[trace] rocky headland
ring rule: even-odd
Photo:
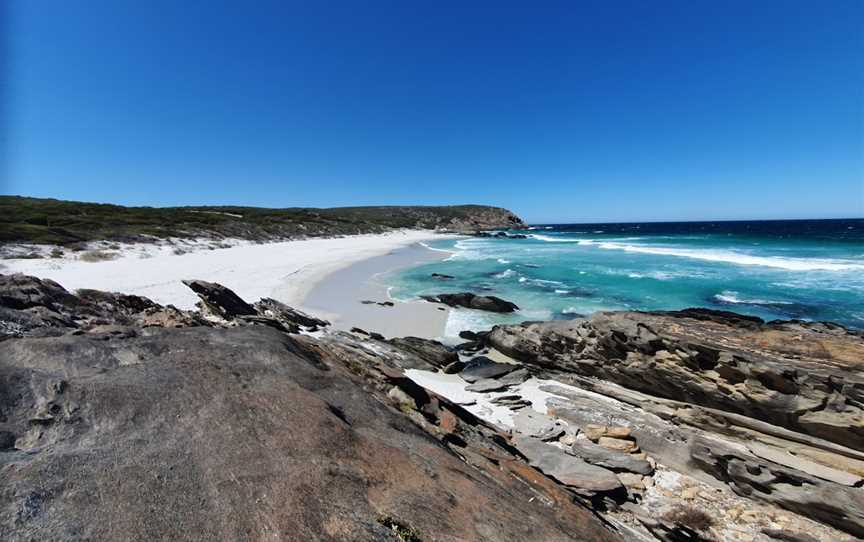
[[[465,343],[454,347],[415,337],[386,338],[372,331],[331,332],[327,322],[268,298],[251,302],[218,284],[193,279],[185,282],[201,299],[197,310],[181,310],[137,296],[91,290],[68,291],[55,282],[22,275],[0,276],[0,540],[302,539],[307,540],[732,540],[770,541],[853,540],[864,535],[864,339],[860,333],[825,323],[771,322],[715,311],[599,313],[587,319],[499,326],[485,333],[464,333]],[[434,392],[435,380],[455,385],[453,394]]]

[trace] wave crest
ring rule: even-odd
[[[772,305],[792,305],[792,302],[775,300],[768,300],[755,298],[753,299],[742,298],[738,292],[729,290],[725,290],[720,293],[713,296],[714,300],[722,304],[761,305],[771,306]]]

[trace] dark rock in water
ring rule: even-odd
[[[544,473],[569,486],[594,492],[614,491],[622,487],[620,482],[613,472],[597,466],[590,464],[538,439],[521,437],[513,439],[514,446],[528,459],[530,464]]]
[[[469,353],[474,352],[481,350],[485,346],[481,343],[476,341],[467,341],[469,342],[460,343],[454,347],[457,351]]]
[[[454,307],[462,307],[500,313],[507,313],[519,310],[519,307],[513,303],[494,296],[479,296],[474,293],[467,293],[447,294],[442,294],[431,296],[421,296],[421,298],[427,301],[439,303]]]
[[[460,360],[457,353],[441,343],[437,341],[415,337],[390,338],[389,343],[401,349],[412,353],[435,369],[442,368],[454,362]]]
[[[465,367],[460,373],[461,378],[468,382],[472,383],[482,379],[493,378],[499,377],[516,370],[519,369],[519,365],[504,363],[498,363],[484,356],[478,356],[466,363]]]
[[[470,330],[464,330],[459,332],[459,337],[466,340],[471,341],[481,341],[488,335],[489,331],[483,331],[477,332]]]
[[[579,457],[589,463],[613,470],[618,471],[625,471],[632,472],[643,475],[650,475],[653,471],[651,464],[647,460],[639,459],[627,453],[622,452],[609,449],[594,443],[587,439],[578,439],[567,452]]]
[[[569,320],[582,319],[586,317],[586,315],[581,313],[571,312],[566,312],[562,311],[562,312],[555,314],[554,317],[557,320]]]
[[[219,284],[198,280],[183,280],[182,282],[197,294],[207,309],[215,315],[219,316],[227,320],[232,320],[239,316],[257,314],[255,309],[229,289]]]
[[[489,238],[510,239],[525,239],[529,237],[525,234],[514,234],[500,231],[496,232],[489,232],[480,231],[472,233],[472,236],[477,237]]]
[[[455,278],[455,277],[450,275],[438,273],[432,273],[430,277],[442,280],[456,279]]]
[[[458,359],[443,367],[442,371],[446,374],[455,374],[461,372],[465,367],[465,363]]]

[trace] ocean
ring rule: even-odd
[[[521,310],[508,316],[469,310],[452,311],[445,335],[454,336],[462,329],[485,329],[495,324],[528,320],[572,319],[607,310],[670,310],[699,307],[733,311],[767,319],[794,319],[836,322],[852,328],[864,329],[864,219],[817,220],[539,225],[513,232],[527,235],[526,239],[473,237],[456,240],[439,240],[428,243],[429,248],[450,253],[445,259],[408,268],[386,278],[392,298],[407,300],[426,294],[468,291],[502,297],[519,305]],[[432,273],[451,275],[453,279],[432,278]]]

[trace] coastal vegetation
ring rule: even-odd
[[[260,241],[382,232],[400,228],[419,229],[444,229],[456,231],[472,231],[520,226],[523,222],[511,212],[501,208],[477,205],[439,206],[381,206],[326,208],[268,208],[232,206],[134,207],[107,204],[12,196],[0,196],[0,243],[6,242],[67,245],[97,240],[128,241],[145,241],[152,239],[209,237],[214,238],[235,238]]]

